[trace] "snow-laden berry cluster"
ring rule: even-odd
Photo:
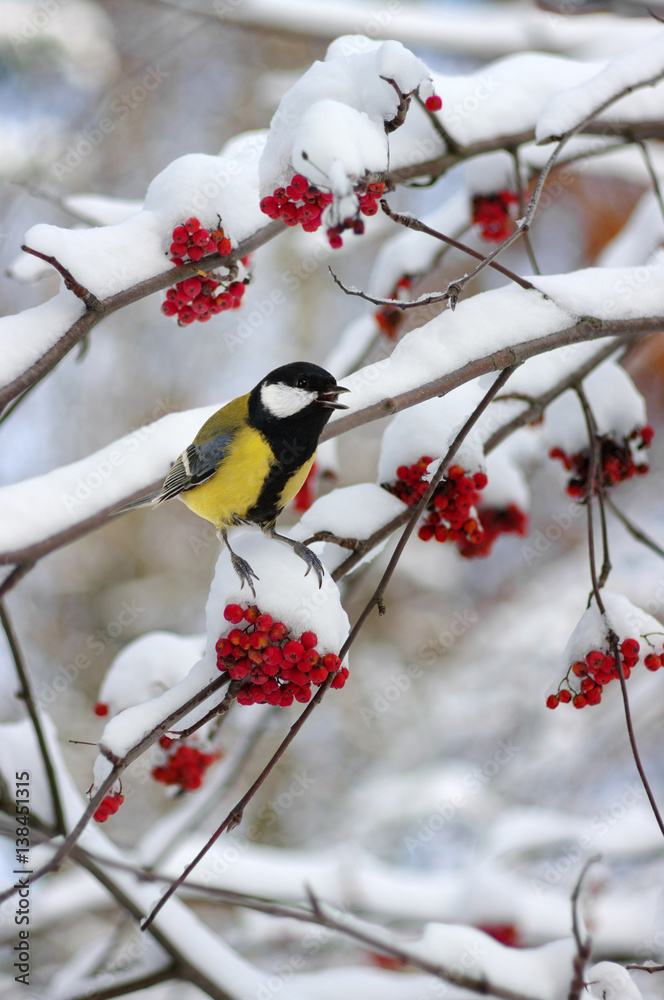
[[[300,225],[305,232],[316,232],[323,223],[323,214],[326,208],[333,203],[334,197],[332,193],[321,190],[313,185],[301,174],[295,174],[287,186],[275,188],[273,194],[263,198],[260,203],[261,210],[273,220],[281,218],[288,227]],[[374,183],[367,178],[355,187],[355,193],[358,197],[358,206],[356,214],[327,229],[327,235],[331,248],[336,249],[342,246],[341,232],[351,229],[360,236],[364,231],[364,225],[359,215],[374,216],[378,210],[378,198],[384,193],[385,185],[381,182]]]
[[[220,752],[206,753],[196,746],[182,741],[176,741],[164,734],[159,740],[159,745],[166,753],[165,763],[155,766],[150,773],[154,780],[167,786],[179,786],[182,790],[192,791],[201,787],[205,773],[212,763],[220,758]]]
[[[644,460],[643,450],[651,446],[655,431],[649,424],[632,431],[628,438],[618,441],[608,436],[600,438],[600,456],[593,486],[593,493],[597,494],[599,487],[603,490],[637,475],[646,475],[650,467]],[[566,471],[573,473],[566,488],[567,493],[576,499],[584,499],[588,491],[588,480],[590,472],[590,454],[588,448],[570,455],[559,447],[552,447],[549,452],[549,458],[561,460]]]
[[[270,613],[264,613],[255,605],[245,608],[238,604],[228,604],[223,612],[226,620],[236,626],[218,640],[216,644],[218,670],[227,670],[232,680],[239,680],[243,682],[237,696],[238,703],[245,705],[266,703],[275,706],[290,706],[295,701],[307,703],[312,695],[312,685],[319,686],[327,680],[329,674],[336,673],[330,685],[336,688],[343,687],[348,676],[348,670],[333,652],[324,653],[317,651],[318,637],[311,631],[304,631],[297,639],[283,622],[275,621]]]
[[[101,823],[106,821],[110,816],[116,813],[124,801],[124,796],[118,791],[104,797],[98,808],[93,815],[93,819],[97,822]]]
[[[615,658],[611,652],[595,648],[586,653],[585,657],[572,663],[557,692],[548,696],[546,703],[548,708],[555,709],[559,704],[572,702],[573,706],[578,709],[591,705],[598,705],[601,701],[603,689],[612,681],[619,679],[619,670]],[[620,644],[619,653],[625,680],[629,679],[632,669],[639,663],[641,647],[639,641],[632,637],[627,637]],[[650,652],[643,657],[643,664],[649,671],[657,671],[664,663],[664,647],[660,653]]]
[[[201,272],[197,275],[192,275],[178,282],[166,292],[166,298],[160,309],[166,316],[177,316],[179,325],[189,325],[195,321],[206,322],[215,314],[241,306],[246,284],[245,280],[236,280],[229,275],[224,280],[211,272]],[[198,218],[190,217],[184,224],[176,226],[173,231],[173,241],[170,246],[171,262],[179,267],[188,261],[199,261],[204,255],[216,252],[225,257],[231,253],[231,242],[220,225],[211,231],[202,227]]]
[[[441,543],[449,541],[456,543],[462,556],[468,558],[488,556],[496,538],[502,533],[526,534],[527,516],[513,503],[504,512],[488,508],[479,515],[476,508],[480,498],[480,491],[486,487],[488,480],[484,472],[469,474],[459,465],[452,465],[447,471],[447,475],[437,487],[427,507],[426,517],[417,534],[422,541],[434,539]],[[384,488],[395,495],[410,507],[416,506],[430,485],[425,477],[433,458],[423,455],[416,463],[397,467],[397,482],[383,484]]]
[[[480,226],[482,238],[486,241],[500,243],[508,237],[513,230],[513,216],[510,210],[512,206],[518,204],[518,196],[510,190],[504,189],[490,195],[476,194],[472,201],[472,223]]]

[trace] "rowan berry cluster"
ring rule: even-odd
[[[111,815],[116,813],[124,801],[124,796],[119,793],[113,793],[104,798],[98,808],[93,815],[93,819],[97,822],[101,823],[106,821]]]
[[[480,492],[488,483],[487,475],[481,471],[468,475],[460,465],[452,465],[447,471],[447,475],[437,487],[428,505],[426,519],[417,532],[422,541],[455,542],[463,558],[485,557],[489,555],[494,542],[501,533],[527,534],[528,517],[513,503],[503,510],[486,507],[478,516],[475,506],[480,501]],[[430,456],[422,456],[415,464],[398,467],[396,484],[381,484],[410,507],[415,507],[430,485],[424,477],[427,469],[433,460]]]
[[[151,775],[158,782],[168,786],[176,785],[185,790],[191,791],[201,787],[205,773],[209,766],[221,756],[219,752],[211,753],[205,753],[195,746],[189,745],[183,741],[176,741],[164,734],[159,740],[160,747],[167,752],[167,758],[165,764],[153,768]]]
[[[287,187],[277,187],[272,195],[268,195],[260,201],[261,210],[273,220],[281,218],[287,226],[301,225],[304,232],[315,232],[323,223],[323,212],[334,200],[332,193],[322,191],[309,183],[303,175],[295,174]],[[359,235],[364,232],[364,224],[360,218],[360,214],[367,216],[375,215],[378,210],[378,198],[384,193],[384,183],[369,183],[363,181],[354,189],[359,198],[358,212],[354,218],[348,218],[338,225],[327,229],[327,235],[331,248],[336,249],[342,246],[341,232],[350,228]]]
[[[571,665],[556,694],[549,695],[546,701],[547,708],[554,709],[561,703],[572,703],[575,708],[580,709],[590,705],[598,705],[601,701],[603,689],[613,680],[619,679],[619,670],[614,655],[599,649],[592,649],[581,659],[576,661]],[[624,676],[626,680],[630,677],[632,669],[638,664],[641,646],[637,639],[629,637],[620,642],[619,653]],[[649,653],[642,659],[647,670],[656,671],[664,664],[664,648],[660,654]],[[573,677],[578,679],[578,690],[574,685]]]
[[[384,305],[373,314],[381,332],[389,339],[396,339],[399,330],[405,318],[405,312],[397,306],[391,305]],[[412,285],[412,278],[405,274],[397,282],[389,297],[403,300],[409,298],[408,293]]]
[[[245,705],[266,703],[275,706],[289,706],[295,701],[307,703],[312,695],[312,685],[319,686],[327,680],[329,674],[335,674],[330,687],[339,688],[344,686],[349,673],[335,653],[322,654],[316,649],[318,639],[315,633],[306,630],[296,639],[285,624],[274,620],[270,614],[261,612],[256,605],[244,608],[237,604],[230,604],[225,607],[224,618],[235,626],[226,636],[220,637],[216,644],[218,669],[227,670],[231,679],[243,681],[237,696],[238,703]]]
[[[481,235],[484,240],[491,242],[502,242],[510,235],[512,228],[512,218],[510,212],[510,206],[518,203],[518,196],[510,190],[504,189],[492,195],[474,195],[472,202],[472,223],[481,226]]]
[[[599,485],[603,490],[637,475],[646,475],[650,469],[648,463],[637,459],[646,457],[638,454],[651,445],[655,433],[651,426],[646,425],[633,431],[629,437],[620,443],[609,437],[600,438],[600,457],[596,471],[593,492],[597,494]],[[567,493],[575,499],[583,499],[587,496],[590,468],[590,454],[588,449],[576,453],[570,456],[566,454],[562,448],[554,447],[549,452],[549,458],[561,460],[566,470],[573,473],[566,488]]]
[[[225,279],[220,279],[211,271],[192,275],[178,282],[166,292],[166,298],[160,309],[166,316],[177,316],[179,326],[188,325],[195,321],[206,322],[214,315],[226,310],[240,308],[245,290],[245,281]],[[211,232],[201,227],[198,219],[192,217],[183,224],[175,227],[171,247],[171,261],[179,267],[187,260],[199,261],[205,254],[217,252],[226,257],[231,251],[231,241],[225,237],[223,228],[219,227]]]

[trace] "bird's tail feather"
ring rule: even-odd
[[[124,505],[113,512],[115,514],[120,514],[142,507],[153,506],[161,495],[161,489],[158,489]]]

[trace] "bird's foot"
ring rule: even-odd
[[[323,565],[317,555],[302,542],[295,542],[292,547],[295,553],[306,562],[308,567],[305,573],[305,577],[310,571],[313,568],[318,578],[319,588],[322,588],[324,569]]]
[[[231,560],[233,567],[241,581],[241,590],[246,582],[252,592],[254,599],[256,595],[255,589],[252,578],[259,579],[248,562],[229,549]]]

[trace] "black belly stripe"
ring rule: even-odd
[[[317,446],[317,437],[312,439],[312,435],[305,431],[278,438],[273,437],[269,443],[274,456],[274,460],[270,472],[266,478],[256,502],[245,516],[245,520],[264,526],[271,526],[276,520],[282,510],[281,497],[288,482],[313,455]]]

